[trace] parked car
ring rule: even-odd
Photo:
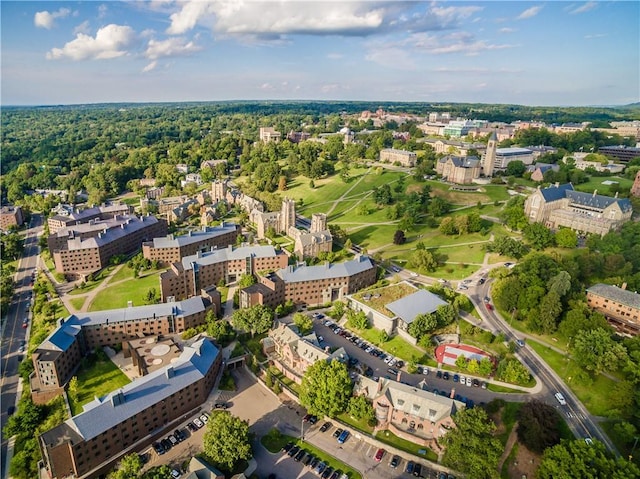
[[[400,461],[400,457],[398,455],[394,455],[391,460],[389,464],[391,468],[395,468],[399,465]]]
[[[179,479],[177,478],[181,477],[181,473],[177,470],[172,468],[171,475],[173,479]]]
[[[314,415],[312,415],[309,419],[309,423],[312,425],[316,424],[318,420],[318,417]]]
[[[442,379],[447,380],[451,379],[450,378],[450,377],[449,373],[445,371],[442,376]]]
[[[487,309],[491,311],[492,309],[493,311],[493,306],[489,303],[487,303],[486,306]]]
[[[289,450],[294,446],[293,442],[289,442],[285,444],[282,449],[282,452],[288,453]]]
[[[167,438],[171,443],[172,446],[174,446],[178,444],[178,441],[176,437],[172,434],[173,435],[169,435]]]
[[[296,462],[300,462],[302,459],[307,453],[304,449],[301,449],[295,454],[294,459]]]
[[[310,453],[307,453],[301,462],[306,466],[308,466],[314,458],[314,455]]]
[[[325,422],[320,428],[320,432],[325,432],[330,428],[332,427],[332,423],[330,422]]]
[[[374,457],[375,461],[380,462],[382,459],[385,453],[385,449],[381,448],[379,449],[378,449]]]
[[[388,373],[389,373],[393,375],[397,375],[398,373],[397,369],[389,368],[387,369]]]
[[[313,457],[308,465],[311,470],[314,470],[320,461],[319,458],[315,457]]]
[[[438,370],[436,374],[437,379],[438,378],[442,378],[442,371],[440,370]]]
[[[470,387],[471,385],[472,387],[472,378],[468,377],[466,379],[466,386]]]
[[[228,406],[226,402],[218,402],[216,403],[215,404],[215,408],[218,409],[227,409]]]
[[[293,457],[300,451],[300,447],[298,445],[294,445],[287,453],[287,454],[289,457]]]
[[[414,477],[420,477],[421,475],[421,465],[417,463],[414,468],[414,469],[413,473]]]
[[[344,430],[338,437],[337,441],[341,444],[345,443],[349,436],[349,432],[348,430]]]
[[[155,452],[159,455],[163,455],[165,452],[164,448],[161,443],[157,442],[153,443],[153,448]]]
[[[330,466],[328,466],[324,471],[321,476],[322,479],[329,479],[329,478],[333,472],[333,468]]]
[[[408,461],[405,470],[405,472],[409,474],[412,474],[414,469],[415,463],[412,461]]]
[[[204,427],[204,423],[198,418],[195,418],[193,421],[193,422],[198,429]]]
[[[322,461],[320,461],[314,469],[314,472],[319,475],[322,474],[326,467],[326,463],[325,463]]]
[[[453,382],[459,382],[459,378],[460,378],[458,374],[454,374],[453,377]]]
[[[429,368],[425,366],[424,368],[423,366],[423,373],[424,375],[428,375],[430,370],[429,369]]]
[[[344,429],[338,428],[334,431],[334,432],[332,436],[335,438],[337,438],[342,434],[343,430]]]

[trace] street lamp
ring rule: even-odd
[[[304,442],[304,418],[302,418],[301,421],[301,441]]]

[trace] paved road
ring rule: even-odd
[[[30,283],[39,251],[37,234],[42,230],[42,216],[33,214],[32,221],[32,227],[26,231],[24,253],[15,276],[16,288],[13,300],[8,310],[2,333],[1,358],[2,384],[0,399],[1,410],[0,424],[3,429],[8,419],[7,409],[16,403],[19,383],[18,368],[20,359],[26,357],[26,353],[20,353],[19,349],[23,341],[27,341],[28,329],[22,328],[22,322],[25,317],[30,317],[29,306],[32,290]],[[7,466],[6,462],[7,444],[8,439],[2,434],[0,454],[1,473],[0,477],[5,477]]]

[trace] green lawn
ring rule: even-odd
[[[101,397],[129,383],[129,378],[122,372],[118,368],[111,360],[105,360],[101,361],[93,359],[88,361],[86,367],[83,363],[77,373],[78,383],[78,393],[77,402],[70,399],[72,414],[76,415],[82,412],[82,406],[92,401],[96,396]]]
[[[351,479],[361,479],[362,477],[360,473],[346,464],[340,461],[334,457],[310,444],[292,436],[277,434],[271,432],[261,438],[261,442],[264,447],[272,453],[276,453],[281,450],[284,445],[288,442],[292,442],[309,452],[330,466],[343,472]]]
[[[358,420],[351,416],[346,412],[337,416],[337,419],[347,424],[355,429],[371,434],[373,433],[373,427],[369,425],[367,421],[363,419]]]
[[[153,274],[142,278],[128,280],[108,287],[98,293],[89,307],[89,311],[96,311],[127,307],[128,301],[132,301],[134,306],[145,305],[144,297],[149,289],[154,288],[159,293],[159,280],[157,274]]]
[[[76,310],[81,310],[85,302],[86,298],[84,297],[80,297],[78,298],[72,298],[69,300],[70,302]]]
[[[616,193],[611,193],[609,189],[611,185],[603,185],[602,182],[607,181],[613,181],[618,182],[618,185],[623,189],[629,189],[633,184],[633,180],[618,176],[604,177],[591,176],[588,182],[574,186],[575,189],[579,191],[591,193],[596,190],[598,190],[598,194],[612,196]]]
[[[396,448],[426,459],[433,462],[437,462],[438,458],[437,454],[425,446],[422,446],[401,438],[393,434],[391,431],[386,430],[384,431],[380,431],[376,433],[375,438],[380,441]]]
[[[394,233],[399,228],[395,225],[368,225],[370,226],[356,225],[347,223],[343,224],[338,221],[338,224],[347,231],[349,237],[353,243],[369,250],[370,251],[392,243]]]
[[[583,370],[572,360],[544,345],[532,340],[528,340],[527,344],[534,349],[551,368],[556,372],[578,397],[592,415],[603,416],[614,407],[609,398],[609,393],[614,389],[616,382],[602,375],[597,376],[587,383],[578,379]]]
[[[399,336],[395,336],[383,343],[380,341],[381,331],[375,328],[370,328],[363,330],[353,330],[361,337],[367,341],[378,346],[387,352],[407,362],[415,358],[417,363],[426,365],[437,366],[435,360],[428,354],[407,342]]]

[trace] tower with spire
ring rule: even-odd
[[[485,177],[489,177],[493,176],[494,167],[496,158],[497,138],[495,131],[492,133],[487,145],[487,147],[483,159],[483,173]]]

